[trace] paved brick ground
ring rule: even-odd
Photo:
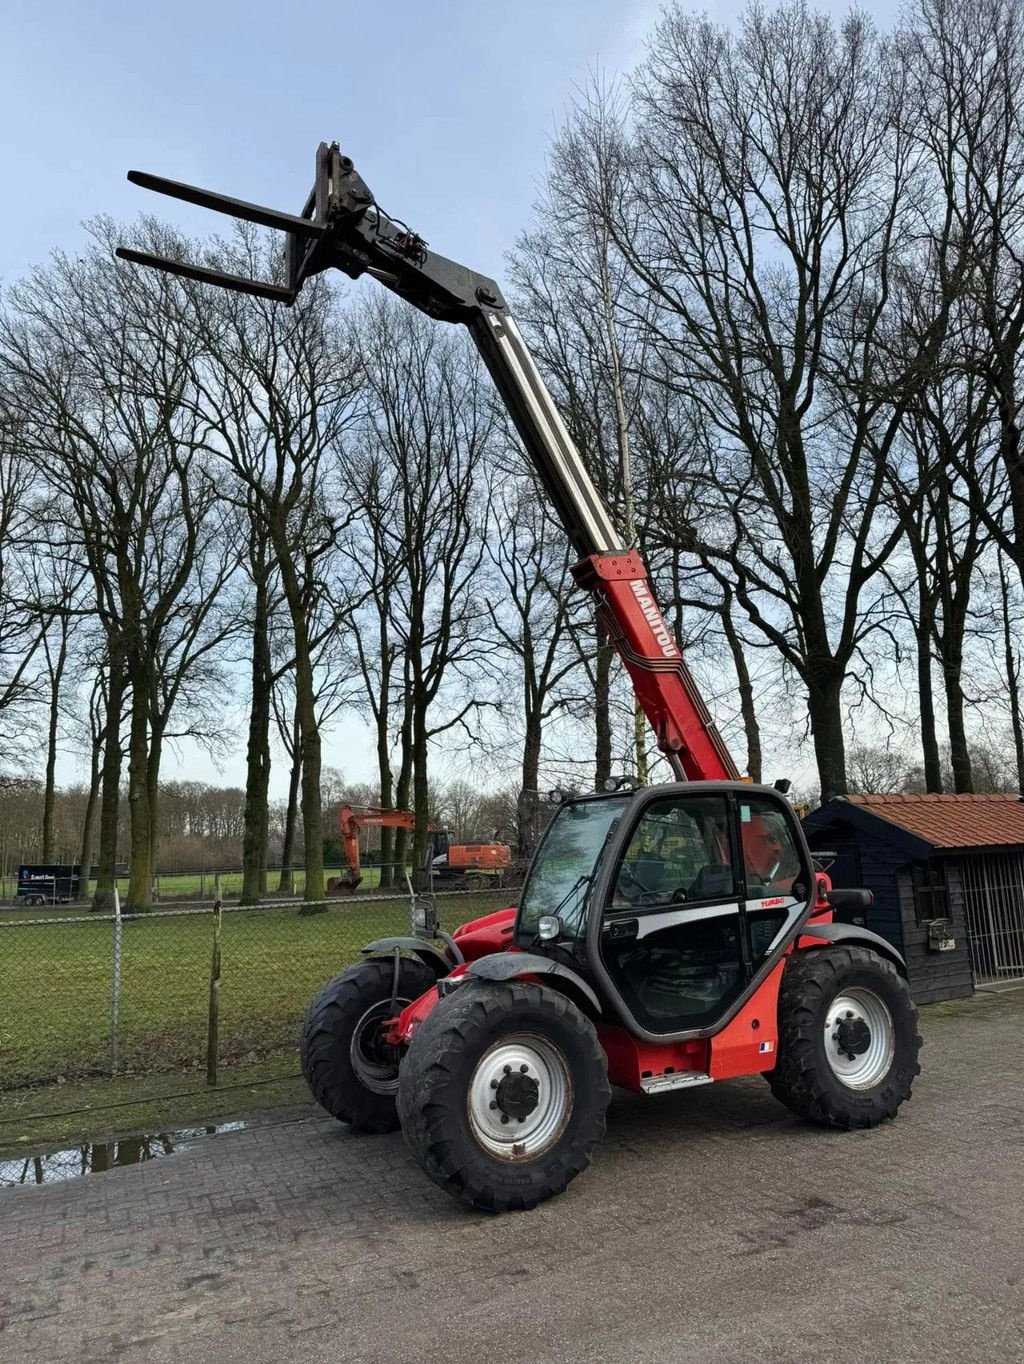
[[[867,1134],[834,1134],[802,1125],[775,1104],[761,1081],[744,1081],[653,1101],[617,1099],[598,1162],[565,1196],[530,1214],[493,1219],[465,1212],[424,1179],[406,1156],[400,1137],[362,1138],[320,1118],[222,1136],[180,1155],[66,1184],[0,1192],[0,1360],[21,1361],[269,1362],[418,1361],[728,1362],[1013,1361],[1024,1360],[1024,997],[1022,993],[959,1015],[926,1017],[926,1071],[914,1100],[895,1124]]]

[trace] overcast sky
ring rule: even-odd
[[[8,284],[56,248],[74,251],[83,243],[82,221],[102,212],[124,220],[141,211],[161,213],[195,234],[221,227],[217,217],[127,185],[126,170],[143,169],[297,212],[311,184],[314,150],[320,140],[338,140],[388,211],[405,219],[440,252],[501,279],[503,253],[527,222],[551,138],[576,88],[595,70],[611,75],[635,65],[661,5],[645,0],[379,0],[374,4],[198,0],[155,5],[125,0],[0,0],[0,165],[3,177],[0,282]],[[357,726],[346,726],[324,759],[357,780],[372,774],[372,746]],[[245,744],[240,733],[236,759],[218,776],[205,760],[189,753],[176,773],[170,754],[166,774],[242,782]],[[735,0],[691,6],[731,23],[741,7]],[[869,0],[860,6],[886,26],[896,10],[892,0]],[[818,6],[841,16],[849,7],[845,0],[826,0]],[[285,780],[277,764],[275,792]]]

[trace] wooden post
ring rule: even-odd
[[[111,1076],[117,1076],[119,1061],[119,1022],[121,991],[122,959],[122,922],[119,892],[115,884],[113,895],[114,906],[111,1017]]]
[[[221,970],[221,937],[222,917],[221,902],[218,898],[214,906],[214,927],[210,974],[209,993],[207,1053],[207,1085],[213,1086],[217,1085],[218,1044],[219,1028],[219,990]]]

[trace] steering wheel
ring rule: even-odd
[[[632,867],[627,862],[622,863],[617,890],[625,895],[637,897],[654,894],[651,890],[640,881]],[[628,887],[623,884],[623,880],[627,875],[630,883]]]

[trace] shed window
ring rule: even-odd
[[[944,863],[936,859],[912,864],[912,877],[914,893],[916,919],[919,925],[934,919],[950,918],[948,889]]]

